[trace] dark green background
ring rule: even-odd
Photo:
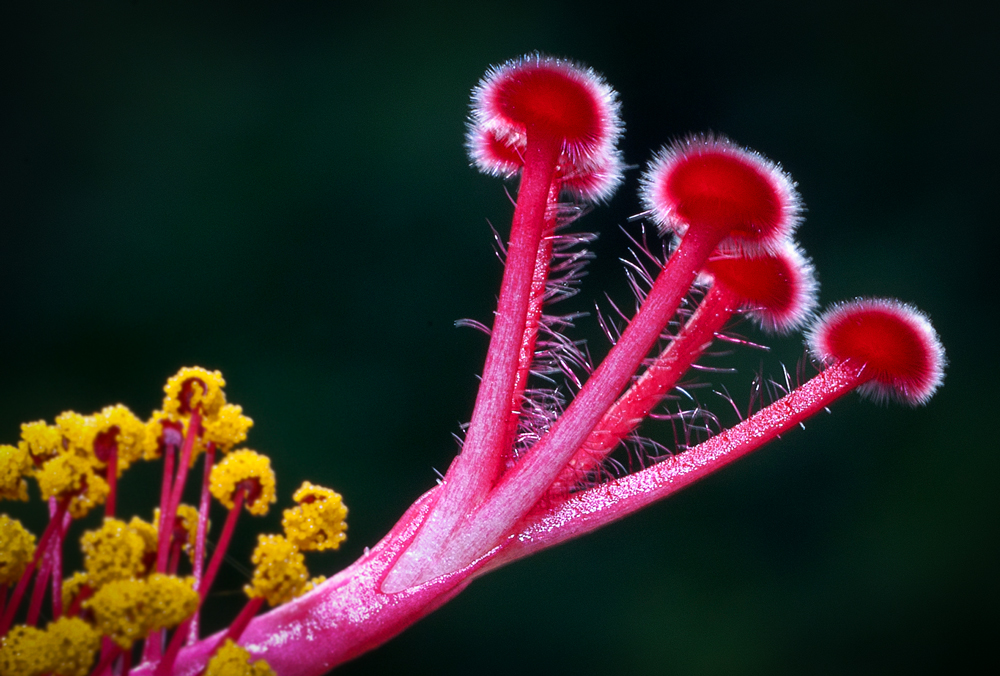
[[[501,183],[470,170],[462,146],[469,91],[489,65],[535,49],[583,61],[606,75],[623,101],[626,161],[639,166],[663,142],[691,131],[719,130],[781,162],[798,182],[809,212],[799,235],[820,272],[822,304],[863,294],[896,296],[930,313],[952,361],[943,390],[926,408],[881,407],[850,397],[808,428],[628,521],[482,579],[445,608],[340,673],[637,673],[641,674],[926,673],[996,659],[998,583],[996,284],[987,267],[998,251],[987,239],[997,227],[997,17],[956,1],[919,9],[910,3],[692,5],[468,3],[445,6],[283,2],[171,3],[137,2],[7,3],[2,11],[2,152],[0,190],[1,441],[16,441],[19,423],[122,401],[143,417],[158,405],[164,380],[183,364],[222,369],[230,397],[257,421],[248,445],[271,455],[279,480],[279,507],[304,478],[338,488],[351,508],[349,541],[341,552],[312,557],[313,572],[332,574],[374,543],[455,454],[451,435],[470,414],[486,340],[451,324],[463,316],[488,322],[501,270],[492,254],[486,218],[504,231],[511,211]],[[574,308],[586,309],[606,291],[627,305],[619,228],[638,208],[635,170],[614,199],[578,224],[602,232],[596,263]],[[124,507],[149,511],[156,474],[139,467],[125,482]],[[235,612],[241,573],[227,566],[208,621],[220,622]],[[278,509],[262,523],[244,522],[232,554],[245,565],[257,528],[277,530]],[[778,340],[763,366],[772,373],[801,355],[800,340]],[[727,385],[742,401],[761,356],[753,353]],[[580,334],[595,336],[591,319]]]

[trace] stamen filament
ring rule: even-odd
[[[210,442],[205,454],[202,486],[199,504],[197,529],[194,547],[193,574],[195,581],[194,590],[200,589],[204,566],[205,548],[205,543],[207,535],[208,517],[211,496],[209,491],[211,470],[214,464],[215,450],[215,444]],[[195,611],[191,619],[189,630],[188,644],[198,641],[199,633],[200,608]]]
[[[713,341],[716,332],[721,329],[742,302],[738,294],[720,284],[713,284],[690,319],[643,374],[608,410],[563,470],[551,489],[553,493],[565,492],[573,487],[580,479],[600,464],[638,425],[667,394]]]
[[[61,531],[62,520],[70,501],[71,497],[63,497],[59,502],[56,512],[50,519],[48,524],[40,539],[31,562],[25,569],[18,582],[0,621],[0,637],[5,636],[13,621],[14,616],[41,557],[46,552],[51,538],[55,536],[57,532]]]
[[[526,514],[551,485],[627,384],[660,335],[694,281],[695,276],[724,235],[716,230],[692,228],[688,231],[654,283],[644,303],[619,340],[564,413],[543,438],[525,454],[524,458],[504,476],[479,509],[469,516],[454,538],[443,544],[430,571],[414,581],[419,582],[455,569],[485,553]]]
[[[536,551],[582,535],[621,518],[665,497],[755,450],[819,412],[841,397],[868,381],[871,376],[863,366],[847,361],[833,364],[798,388],[729,429],[688,450],[635,473],[572,495],[559,505],[531,519],[519,529],[518,535],[508,540],[502,553],[490,564],[491,569]]]
[[[161,517],[160,540],[158,544],[157,572],[165,572],[170,543],[177,509],[180,503],[190,465],[190,461],[196,437],[199,433],[201,422],[200,412],[196,409],[191,412],[187,430],[173,482],[169,500],[165,511],[161,509]]]
[[[433,563],[428,558],[438,550],[438,544],[448,538],[460,520],[484,499],[503,470],[502,463],[508,452],[507,423],[518,373],[538,253],[547,220],[546,216],[561,148],[561,140],[551,136],[537,135],[529,127],[524,167],[512,224],[506,264],[480,388],[462,452],[448,469],[438,506],[427,520],[412,547],[386,579],[386,591],[404,589],[420,577],[423,570]]]

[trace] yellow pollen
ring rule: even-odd
[[[72,605],[77,596],[83,591],[84,586],[93,589],[89,581],[89,576],[84,572],[78,571],[69,578],[63,581],[62,592],[62,607],[67,611]]]
[[[93,449],[94,439],[100,430],[98,418],[94,416],[87,416],[71,411],[65,411],[55,418],[55,425],[63,437],[63,445],[66,451],[75,453],[94,462],[97,462]]]
[[[225,402],[225,395],[222,389],[225,385],[225,381],[220,371],[209,371],[200,367],[184,367],[169,379],[163,390],[166,394],[163,404],[163,412],[185,416],[198,409],[203,416],[210,417],[216,415]]]
[[[31,462],[27,448],[23,446],[0,445],[0,500],[15,500],[28,501],[27,484],[23,477],[31,471]]]
[[[118,519],[106,518],[101,528],[85,532],[80,540],[84,556],[84,566],[87,572],[89,585],[96,590],[111,582],[145,575],[156,551],[156,530],[150,525],[133,516],[132,523],[128,524]]]
[[[275,476],[268,457],[247,449],[242,449],[230,453],[220,462],[212,468],[210,476],[210,492],[226,507],[231,510],[234,505],[233,497],[237,486],[240,482],[253,479],[259,482],[260,490],[259,495],[252,502],[248,500],[245,504],[247,511],[256,515],[266,514],[270,505],[276,501],[275,488]]]
[[[207,665],[204,676],[275,676],[275,673],[263,659],[250,662],[250,653],[243,648],[238,646],[231,639],[227,639],[217,651]]]
[[[120,404],[106,407],[96,416],[98,429],[102,432],[107,431],[114,427],[119,428],[116,436],[117,450],[117,472],[118,476],[134,462],[143,457],[145,447],[146,425],[125,406]]]
[[[304,551],[320,551],[330,549],[337,549],[346,538],[347,518],[348,508],[343,504],[341,495],[330,489],[311,484],[307,481],[303,483],[293,496],[293,500],[298,503],[297,507],[284,510],[282,523],[287,538],[300,549]]]
[[[108,484],[101,476],[94,473],[92,462],[74,453],[65,452],[43,464],[36,476],[43,499],[47,500],[51,497],[63,497],[72,496],[69,506],[69,512],[75,518],[82,518],[96,505],[103,504],[110,490]]]
[[[56,455],[63,450],[63,435],[57,427],[48,425],[42,420],[21,425],[21,444],[29,453],[35,464],[40,464]]]
[[[289,601],[305,592],[309,581],[309,574],[304,562],[304,555],[282,535],[262,535],[258,535],[258,543],[253,553],[251,560],[255,567],[251,582],[243,588],[245,592],[250,598],[263,597],[272,607]]]
[[[144,437],[143,450],[143,459],[149,461],[161,458],[163,449],[161,445],[164,429],[163,422],[170,422],[181,423],[182,427],[186,428],[178,417],[170,415],[161,411],[155,411],[151,416],[150,420],[146,424],[146,433]],[[186,431],[182,428],[181,435]]]
[[[102,633],[110,637],[120,646],[127,649],[137,640],[145,638],[151,633],[160,629],[175,627],[193,614],[198,607],[199,597],[193,588],[194,577],[185,578],[155,573],[144,579],[129,579],[110,582],[97,591],[83,606],[93,611],[95,620]]]
[[[0,549],[0,586],[6,586],[16,584],[23,574],[35,554],[36,542],[35,536],[26,530],[18,520],[11,518],[4,514],[0,514],[0,541],[3,545]]]
[[[47,672],[51,664],[49,651],[44,631],[35,627],[18,625],[13,627],[3,639],[0,648],[0,674],[7,676],[38,676]]]
[[[253,424],[253,420],[243,415],[241,406],[232,404],[226,404],[219,409],[218,414],[205,421],[203,439],[205,443],[213,442],[221,452],[229,452],[234,446],[246,441],[248,430]]]

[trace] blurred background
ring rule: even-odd
[[[603,73],[622,98],[627,163],[641,166],[662,143],[690,132],[720,131],[782,163],[798,183],[808,211],[799,238],[818,268],[822,305],[860,295],[896,296],[929,312],[951,359],[944,387],[926,408],[881,407],[851,396],[802,430],[625,522],[487,576],[431,617],[337,673],[815,674],[921,673],[996,662],[998,583],[997,412],[996,281],[987,268],[997,225],[997,12],[960,3],[658,3],[495,3],[419,4],[280,2],[135,2],[9,3],[1,11],[3,68],[0,184],[1,442],[16,443],[20,423],[122,402],[144,417],[160,405],[163,382],[183,364],[222,370],[229,398],[256,421],[247,446],[270,455],[278,476],[279,502],[266,519],[243,521],[227,565],[205,621],[218,628],[236,613],[256,532],[275,532],[296,488],[305,478],[340,490],[351,510],[349,539],[341,551],[310,557],[312,573],[331,575],[373,545],[452,460],[458,426],[469,418],[487,342],[481,334],[452,326],[459,317],[489,322],[500,278],[487,221],[506,233],[511,211],[502,183],[471,170],[462,145],[470,91],[488,66],[534,50],[578,60]],[[584,290],[564,310],[588,310],[605,295],[630,305],[622,265],[628,216],[639,211],[636,168],[616,196],[574,226],[602,233]],[[741,372],[724,380],[738,402],[745,402],[755,368],[775,375],[802,356],[801,336],[769,341],[773,351],[733,357]],[[158,468],[138,467],[123,480],[122,511],[149,516]],[[579,325],[597,357],[608,349],[591,316]],[[38,501],[2,507],[29,520],[41,517]]]

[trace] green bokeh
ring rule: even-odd
[[[933,11],[901,3],[679,6],[483,3],[414,6],[292,2],[165,3],[32,3],[32,9],[2,10],[4,150],[0,164],[0,308],[4,319],[0,441],[15,441],[19,423],[122,401],[143,417],[159,404],[163,381],[182,364],[223,370],[229,397],[257,421],[248,445],[272,455],[282,505],[304,478],[337,488],[351,508],[349,541],[341,552],[311,558],[313,572],[332,574],[374,543],[455,454],[451,435],[469,416],[486,344],[481,334],[451,326],[458,317],[488,321],[500,276],[486,220],[504,231],[511,211],[501,183],[471,171],[462,146],[469,91],[489,65],[534,50],[581,60],[605,74],[623,101],[626,162],[640,166],[661,143],[693,131],[720,131],[782,162],[798,182],[809,211],[799,237],[820,272],[822,304],[859,295],[892,295],[929,312],[952,360],[944,388],[927,408],[878,407],[851,397],[800,432],[627,522],[478,580],[461,596],[386,646],[343,668],[342,673],[620,673],[729,674],[930,672],[996,658],[998,530],[996,413],[995,282],[987,261],[997,183],[997,17],[951,2]],[[620,263],[626,243],[618,228],[639,208],[634,170],[617,197],[579,222],[602,233],[598,258],[574,307],[586,309],[605,292],[629,304]],[[219,580],[208,622],[222,622],[236,611],[242,572],[230,565]],[[124,508],[146,511],[155,476],[141,468],[123,484]],[[277,530],[278,512],[240,529],[233,558],[246,563],[256,530]],[[802,354],[798,338],[777,341],[763,363],[772,372]],[[728,386],[742,398],[759,355]],[[590,319],[583,322],[595,355],[606,350]]]

